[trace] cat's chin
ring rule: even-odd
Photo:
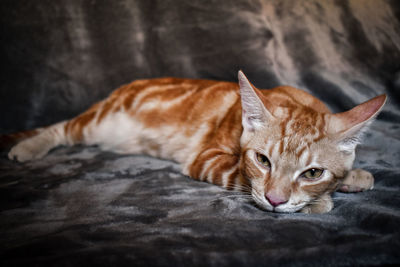
[[[278,213],[294,213],[299,212],[307,205],[305,204],[298,205],[291,207],[285,207],[283,204],[282,207],[273,207],[268,203],[263,203],[259,201],[255,200],[255,202],[258,208],[264,211],[266,211]]]
[[[277,213],[294,213],[299,212],[301,211],[303,207],[287,208],[283,208],[275,207],[277,208],[261,206],[258,204],[257,203],[257,207],[262,210],[265,211]]]
[[[294,207],[287,208],[283,208],[277,207],[273,209],[273,212],[282,213],[295,213],[301,211],[301,209],[306,205],[303,205]]]

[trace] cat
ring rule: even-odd
[[[230,189],[238,190],[250,195],[256,204],[263,210],[287,213],[297,212],[310,213],[328,213],[333,207],[331,195],[335,190],[354,192],[372,189],[374,181],[373,176],[364,170],[351,170],[360,134],[381,110],[386,100],[386,95],[378,96],[343,113],[332,114],[321,101],[302,90],[287,86],[282,86],[268,90],[259,90],[251,84],[243,72],[238,72],[239,83],[206,80],[167,78],[137,80],[116,90],[106,99],[94,105],[84,113],[70,120],[59,122],[51,126],[6,136],[10,140],[18,141],[8,154],[8,158],[23,162],[42,158],[53,148],[59,145],[97,145],[106,150],[118,153],[141,153],[172,160],[181,164],[183,174]]]

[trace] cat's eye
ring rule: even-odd
[[[256,153],[257,161],[264,166],[269,168],[271,165],[269,159],[264,155],[260,153]]]
[[[324,171],[322,170],[324,169],[311,168],[313,169],[310,169],[302,173],[301,176],[308,179],[316,179],[320,178]]]

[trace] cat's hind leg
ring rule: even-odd
[[[61,122],[42,129],[37,130],[37,134],[26,138],[19,142],[14,146],[13,146],[8,154],[8,158],[12,160],[16,160],[20,162],[24,162],[41,158],[47,154],[49,150],[56,146],[66,144],[67,140],[66,141],[65,131],[64,127],[66,122]]]
[[[338,191],[343,192],[350,193],[355,192],[359,192],[367,190],[373,189],[374,183],[374,179],[373,175],[369,172],[361,169],[355,169],[351,171],[350,171],[341,183],[338,188]]]
[[[97,113],[101,112],[98,103],[85,112],[70,120],[61,122],[55,124],[41,129],[33,130],[37,132],[32,136],[28,136],[21,141],[17,139],[16,141],[20,141],[13,147],[8,154],[9,159],[24,162],[39,159],[45,156],[51,149],[60,145],[66,145],[85,144],[87,137],[85,134],[85,130],[89,124],[96,125],[95,120]],[[9,136],[18,136],[18,133]]]

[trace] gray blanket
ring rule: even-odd
[[[222,1],[198,0],[110,1],[106,2],[77,0],[44,1],[4,1],[0,9],[0,18],[3,32],[1,46],[3,76],[0,93],[0,131],[6,133],[41,126],[72,117],[109,93],[113,88],[137,78],[172,76],[204,78],[235,81],[238,68],[242,68],[257,87],[264,88],[285,84],[303,88],[323,100],[335,111],[343,111],[376,95],[386,93],[390,99],[381,114],[364,137],[364,143],[358,147],[355,165],[373,173],[376,179],[374,190],[355,194],[334,193],[335,208],[327,214],[277,214],[260,210],[247,197],[210,184],[195,181],[181,174],[177,163],[140,155],[120,155],[104,152],[95,147],[57,148],[42,160],[23,164],[6,160],[6,151],[2,152],[0,160],[0,266],[347,266],[400,264],[400,6],[398,1]]]

